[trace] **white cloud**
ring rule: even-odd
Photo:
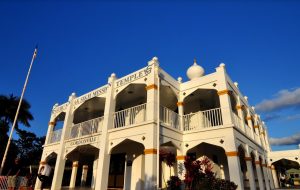
[[[277,93],[273,99],[265,100],[262,101],[262,102],[255,106],[257,111],[266,112],[270,112],[280,110],[287,108],[300,107],[300,88],[295,88],[297,89],[289,90],[282,90]]]
[[[291,115],[286,117],[285,119],[288,120],[295,120],[300,119],[300,114],[294,114],[296,115]]]
[[[296,145],[300,144],[300,133],[298,133],[296,134],[288,137],[278,138],[270,138],[270,144],[273,145]]]

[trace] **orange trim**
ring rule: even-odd
[[[145,149],[144,152],[144,154],[157,154],[157,149]]]
[[[48,125],[51,126],[55,126],[56,124],[56,122],[49,122]]]
[[[261,164],[262,167],[267,167],[267,164]]]
[[[259,128],[259,126],[258,125],[254,125],[254,128]]]
[[[222,91],[218,91],[218,95],[230,94],[228,93],[231,91],[227,90],[220,90]]]
[[[247,120],[251,120],[253,118],[251,116],[247,116],[246,119]]]
[[[88,167],[89,166],[85,165],[83,167],[84,170],[88,169]]]
[[[244,107],[244,105],[237,105],[236,108],[237,110],[245,108]]]
[[[79,166],[78,163],[74,163],[73,162],[72,167],[78,167]]]
[[[236,151],[230,151],[232,152],[228,152],[224,153],[229,157],[236,156],[238,156],[238,152]]]
[[[270,169],[272,169],[272,167],[270,166],[266,166]]]
[[[177,106],[184,106],[184,102],[177,102]]]
[[[244,160],[247,161],[252,161],[252,158],[250,157],[245,157]]]
[[[46,161],[40,161],[40,165],[45,165],[46,163]]]
[[[261,132],[260,134],[265,136],[265,132]]]
[[[261,164],[260,161],[255,161],[255,164],[260,165]]]
[[[179,155],[181,156],[176,156],[176,159],[179,160],[185,160],[185,156],[183,155]]]
[[[153,84],[149,85],[145,87],[147,89],[145,90],[149,90],[153,89],[157,90],[158,88],[156,84]]]

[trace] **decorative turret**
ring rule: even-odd
[[[204,69],[196,63],[196,59],[194,59],[194,64],[190,67],[189,68],[187,71],[187,75],[190,80],[194,80],[199,78],[203,76],[204,74]]]

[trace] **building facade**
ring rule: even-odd
[[[177,80],[173,78],[159,66],[158,58],[154,57],[145,67],[124,77],[118,78],[113,73],[108,79],[107,84],[79,97],[73,92],[67,102],[61,105],[55,104],[51,114],[40,166],[47,162],[53,167],[51,190],[56,190],[66,185],[71,188],[84,185],[93,189],[107,189],[144,190],[164,188],[170,176],[175,175],[183,179],[185,171],[183,163],[186,155],[192,156],[196,159],[200,159],[204,156],[208,157],[213,165],[213,170],[218,178],[230,180],[237,184],[239,190],[246,189],[273,189],[275,185],[269,160],[267,156],[270,150],[267,131],[264,123],[249,104],[247,99],[240,91],[237,83],[233,83],[226,71],[225,64],[220,64],[214,73],[204,75],[204,69],[195,62],[188,70],[187,74],[190,80],[184,83],[180,77]],[[176,155],[176,164],[170,168],[159,157],[159,151],[171,152]],[[37,181],[35,188],[39,188],[41,182]]]

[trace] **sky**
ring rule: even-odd
[[[181,76],[187,82],[186,71],[196,57],[198,63],[205,69],[205,73],[212,73],[221,62],[225,62],[227,71],[233,81],[237,81],[243,94],[249,97],[250,104],[256,106],[256,110],[266,122],[273,150],[290,149],[298,148],[300,141],[300,79],[299,75],[300,67],[299,61],[300,57],[300,1],[285,0],[239,1],[235,0],[215,1],[202,0],[172,1],[167,0],[157,1],[118,0],[114,1],[75,1],[66,0],[58,1],[15,1],[1,0],[0,5],[0,94],[20,96],[31,58],[36,42],[39,46],[38,54],[32,69],[25,97],[31,104],[31,111],[34,117],[29,130],[33,131],[39,136],[46,135],[51,109],[55,103],[62,104],[68,100],[69,95],[74,91],[79,96],[106,84],[111,73],[116,73],[117,77],[122,77],[145,66],[152,57],[157,56],[161,67],[175,78]]]

